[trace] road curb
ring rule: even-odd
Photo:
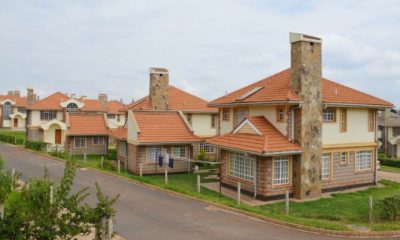
[[[86,166],[84,167],[88,169],[105,175],[110,176],[117,178],[139,185],[148,187],[152,189],[160,191],[180,197],[187,199],[194,200],[203,203],[228,211],[243,215],[249,217],[254,218],[278,226],[300,231],[310,233],[331,236],[339,237],[362,238],[372,238],[370,237],[379,238],[396,237],[400,237],[400,231],[373,231],[369,232],[349,231],[345,231],[329,230],[311,227],[288,222],[276,219],[271,218],[261,215],[243,210],[221,204],[213,202],[203,199],[191,196],[157,186],[142,182],[138,180],[106,171],[91,167]],[[18,145],[6,144],[7,145],[13,146],[24,151],[32,153],[49,158],[50,159],[65,163],[67,160],[62,159],[29,149],[23,147]]]

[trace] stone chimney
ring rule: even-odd
[[[13,90],[12,92],[11,90],[7,92],[8,97],[9,96],[13,96]]]
[[[28,105],[32,105],[35,101],[36,103],[36,99],[37,99],[35,92],[34,94],[34,89],[30,87],[28,87],[27,90],[27,101]]]
[[[98,100],[103,104],[101,105],[106,106],[108,102],[108,95],[103,93],[100,93],[98,96]]]
[[[14,96],[20,97],[20,91],[18,90],[14,90],[14,94],[13,92]]]
[[[300,199],[307,199],[320,197],[322,189],[321,176],[322,140],[322,101],[321,97],[322,89],[322,72],[321,49],[322,40],[320,38],[298,33],[290,33],[291,53],[291,88],[301,99],[301,108],[295,112],[295,138],[301,146],[302,150],[301,156],[296,163],[294,189],[295,196]]]
[[[169,73],[167,69],[161,68],[150,68],[150,80],[149,97],[150,103],[152,107],[153,110],[166,110],[168,109],[169,101],[169,95],[168,91],[169,85]]]

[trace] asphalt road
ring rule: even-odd
[[[95,199],[95,190],[94,183],[99,182],[105,194],[111,196],[119,194],[121,195],[115,206],[117,210],[115,225],[115,230],[126,239],[145,240],[153,239],[174,240],[195,240],[199,239],[230,240],[283,239],[309,240],[316,239],[332,239],[334,238],[294,230],[278,226],[234,213],[210,207],[206,204],[183,198],[129,182],[112,176],[108,176],[91,170],[78,170],[75,182],[75,190],[88,186],[91,194],[88,200],[92,204]],[[26,180],[30,177],[42,176],[44,165],[48,168],[51,178],[58,179],[62,176],[64,164],[58,161],[28,152],[9,145],[0,144],[0,153],[5,161],[7,170],[13,168],[24,175],[21,179]]]

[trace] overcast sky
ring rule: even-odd
[[[149,66],[169,68],[171,84],[209,100],[263,78],[290,66],[289,32],[299,32],[323,37],[323,75],[327,78],[364,91],[400,105],[400,1],[320,1],[281,1],[237,0],[162,1],[76,0],[61,1],[49,0],[0,0],[0,94],[12,89],[20,89],[25,94],[27,86],[32,86],[43,97],[56,91],[72,93],[94,97],[100,92],[107,92],[112,100],[123,98],[125,102],[142,97],[148,93]]]

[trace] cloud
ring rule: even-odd
[[[129,100],[143,97],[148,92],[148,69],[153,66],[169,68],[171,84],[210,100],[290,66],[290,48],[287,35],[291,31],[323,36],[323,72],[326,77],[400,104],[396,90],[400,77],[400,34],[397,30],[400,18],[398,1],[314,1],[208,0],[197,1],[169,0],[130,1],[126,0],[56,1],[47,0],[35,1],[10,1],[0,0],[0,62],[1,92],[33,86],[44,96],[55,91],[77,93],[94,97],[100,92],[108,92],[111,98]]]

